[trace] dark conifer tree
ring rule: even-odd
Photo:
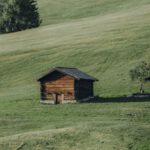
[[[2,19],[0,27],[1,32],[7,33],[8,32],[14,32],[23,30],[37,27],[39,26],[41,22],[38,11],[37,4],[35,0],[8,0],[3,3],[2,14]]]
[[[0,22],[1,24],[2,16],[3,6],[4,4],[4,0],[0,0]]]

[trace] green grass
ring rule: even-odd
[[[150,146],[149,142],[150,138],[150,122],[149,118],[150,112],[150,106],[149,102],[137,103],[120,103],[78,104],[70,104],[54,106],[44,105],[39,104],[36,100],[30,99],[24,100],[15,100],[11,102],[3,101],[3,105],[0,105],[0,129],[1,133],[0,140],[0,149],[5,150],[15,150],[19,147],[22,146],[21,150],[30,149],[28,150],[36,149],[41,150],[45,149],[62,150],[73,150],[82,149],[97,150],[101,149],[105,150],[109,150],[113,149],[118,150],[122,149],[123,150],[149,150]]]
[[[56,1],[48,0],[50,1],[45,0],[41,1],[42,0],[38,0],[39,7],[42,20],[43,20],[43,25],[55,24],[57,23],[69,21],[87,17],[95,16],[100,15],[102,16],[108,14],[116,12],[122,12],[127,10],[128,9],[135,9],[142,5],[150,4],[149,0],[142,0],[144,1],[136,0],[131,0],[133,1],[127,0],[124,1],[120,0],[81,0],[54,0]]]
[[[39,104],[39,86],[36,79],[48,71],[51,67],[60,66],[77,67],[99,79],[95,86],[95,95],[106,97],[117,97],[131,94],[139,90],[138,84],[131,81],[129,75],[129,71],[138,64],[141,60],[150,61],[150,4],[149,0],[92,0],[54,0],[38,0],[41,16],[43,20],[42,26],[38,28],[9,34],[0,35],[0,149],[4,150],[13,149],[40,149],[49,149],[54,150],[61,149],[68,150],[66,149],[76,150],[80,149],[125,150],[146,150],[150,149],[149,140],[150,140],[149,111],[149,102],[137,103],[84,104],[55,106],[47,106]],[[150,92],[150,83],[146,83],[145,88],[146,92]]]

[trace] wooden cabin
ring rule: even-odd
[[[37,80],[40,82],[41,90],[41,102],[44,103],[51,103],[53,104],[73,102],[72,103],[82,100],[84,100],[90,98],[94,96],[94,82],[99,80],[83,72],[76,68],[69,68],[61,67],[57,67],[48,72],[48,73]]]

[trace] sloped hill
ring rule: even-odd
[[[43,20],[43,25],[55,24],[58,23],[65,22],[82,18],[100,15],[102,16],[108,14],[115,13],[113,12],[118,12],[127,11],[128,9],[132,9],[140,7],[142,5],[149,4],[149,1],[147,0],[139,1],[141,0],[124,0],[126,1],[118,0],[81,0],[54,0],[56,1],[51,0],[47,1],[47,0],[40,1],[42,0],[38,0],[39,7],[40,9],[40,13]]]
[[[97,77],[100,81],[96,86],[96,94],[103,96],[116,96],[130,94],[138,90],[138,86],[131,82],[129,78],[129,70],[142,60],[149,60],[150,56],[150,37],[149,22],[150,6],[149,2],[145,0],[146,1],[133,1],[132,3],[127,0],[125,4],[120,2],[120,6],[116,5],[115,12],[104,14],[99,14],[85,18],[79,18],[73,21],[66,22],[53,25],[49,25],[34,29],[21,32],[3,35],[0,35],[0,78],[1,76],[0,86],[3,91],[1,95],[7,97],[8,93],[13,96],[15,92],[19,90],[15,95],[22,96],[24,92],[30,93],[31,89],[32,89],[31,95],[38,95],[38,89],[36,81],[36,78],[45,72],[50,68],[56,66],[69,66],[78,67],[87,72]],[[122,6],[122,7],[126,6],[126,9],[118,9]],[[111,7],[109,5],[109,9],[113,9],[115,5]],[[48,6],[50,5],[45,2],[41,2]],[[6,88],[7,88],[7,94],[4,94]],[[44,9],[42,5],[40,10]],[[74,9],[74,15],[77,13]],[[27,96],[31,94],[26,94]]]
[[[143,60],[150,61],[150,0],[94,0],[93,1],[87,0],[54,0],[38,0],[38,2],[43,22],[42,26],[38,28],[10,34],[0,35],[0,130],[0,149],[28,149],[33,149],[34,146],[37,149],[69,149],[95,149],[96,146],[102,150],[109,149],[139,149],[149,149],[149,103],[95,104],[63,105],[65,106],[44,106],[39,104],[39,87],[36,79],[52,67],[61,66],[77,67],[99,79],[95,87],[95,94],[100,96],[109,97],[117,97],[130,94],[138,91],[138,84],[131,82],[129,75],[129,70]],[[145,85],[146,92],[150,92],[150,83]]]

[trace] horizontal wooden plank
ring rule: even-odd
[[[57,82],[53,83],[55,82],[51,83],[48,83],[43,86],[52,85],[73,85],[74,87],[74,83],[70,83],[62,82],[61,83]]]
[[[70,85],[48,85],[44,88],[58,88],[56,87],[61,88],[74,88],[74,86]]]
[[[48,82],[42,85],[44,85],[57,84],[70,84],[74,85],[74,82],[70,81],[66,81],[62,82],[64,81],[58,82],[59,81],[55,82]]]
[[[74,83],[68,82],[55,82],[51,83],[46,83],[45,86],[50,85],[73,85],[74,87]]]
[[[47,92],[47,91],[45,91],[43,92],[44,95],[53,95],[53,93],[55,93],[55,91],[49,91]],[[73,91],[70,91],[68,92],[68,91],[64,91],[64,93],[65,95],[74,95],[74,92]],[[56,91],[57,92],[57,91]]]
[[[66,82],[70,83],[68,82],[73,83],[74,83],[74,80],[55,80],[51,81],[44,82],[46,83],[50,83],[57,82],[55,83],[59,82],[57,83]]]
[[[69,85],[71,86],[68,85],[64,86],[58,85],[54,86],[56,85],[52,86],[47,86],[43,88],[45,89],[49,88],[47,89],[58,88],[63,88],[61,89],[66,88],[70,88],[74,89],[74,86]]]
[[[43,89],[74,89],[74,87],[61,87],[57,86],[59,87],[56,86],[54,87],[46,87]]]

